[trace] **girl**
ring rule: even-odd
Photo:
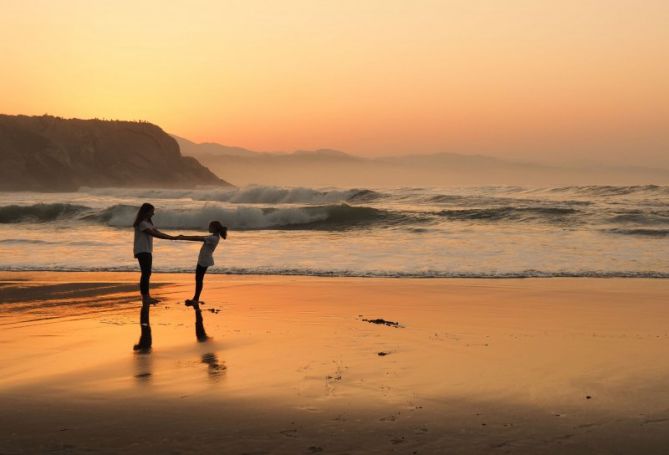
[[[134,230],[134,256],[139,262],[141,272],[140,285],[140,289],[143,305],[157,303],[159,299],[155,299],[150,296],[149,288],[150,278],[152,271],[153,236],[162,239],[174,240],[175,237],[162,233],[154,227],[152,220],[155,210],[154,205],[145,202],[139,209],[133,224]]]
[[[177,240],[198,241],[203,242],[198,258],[195,274],[195,292],[193,298],[185,301],[186,306],[193,306],[197,309],[200,303],[204,303],[199,300],[203,287],[203,278],[209,266],[214,266],[213,253],[219,242],[219,238],[227,239],[227,227],[223,226],[219,221],[212,221],[209,225],[209,231],[212,235],[204,236],[186,236],[180,235],[176,237]]]

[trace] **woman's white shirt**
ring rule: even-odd
[[[133,253],[135,257],[140,253],[152,253],[153,249],[153,236],[149,234],[146,230],[152,229],[153,225],[149,222],[145,220],[140,222],[134,229],[134,246]]]

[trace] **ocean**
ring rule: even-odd
[[[134,214],[141,203],[150,202],[156,206],[155,226],[170,234],[204,234],[210,220],[219,220],[230,228],[228,241],[221,241],[210,273],[424,278],[445,277],[500,278],[535,277],[632,277],[669,278],[669,186],[572,186],[541,188],[502,186],[435,188],[292,188],[253,186],[234,189],[204,188],[191,190],[153,189],[85,188],[73,193],[0,192],[0,271],[138,271],[132,252]],[[155,239],[154,270],[158,272],[190,272],[194,269],[200,244]]]

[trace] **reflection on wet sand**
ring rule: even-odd
[[[149,383],[152,378],[153,374],[153,357],[148,355],[139,355],[135,357],[135,372],[134,377],[138,384],[145,384]]]
[[[214,380],[219,378],[222,373],[227,369],[223,362],[219,362],[217,354],[213,352],[207,352],[202,355],[201,359],[201,363],[208,365],[208,376]],[[204,325],[203,316],[199,304],[195,303],[192,307],[195,315],[195,331],[197,342],[206,342],[212,339],[207,334]]]
[[[204,327],[202,312],[198,304],[194,304],[196,305],[192,305],[195,315],[195,331],[196,337],[199,342],[205,342],[210,338],[207,334]]]
[[[141,333],[139,341],[133,348],[137,354],[150,354],[152,346],[152,333],[150,323],[150,304],[143,304],[140,310],[140,325]],[[136,362],[136,372],[134,376],[139,383],[146,383],[152,378],[153,356],[145,355],[138,355]],[[217,380],[226,369],[224,363],[219,361],[218,355],[214,352],[207,352],[201,355],[201,363],[206,364],[209,377]],[[195,333],[197,341],[201,343],[212,340],[206,333],[202,311],[198,304],[189,306],[193,309],[195,317]]]
[[[140,310],[140,324],[141,334],[138,343],[133,346],[133,350],[137,351],[139,353],[146,353],[150,352],[152,345],[152,336],[149,318],[150,310],[150,304],[146,303],[143,303]]]

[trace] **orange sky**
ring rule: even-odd
[[[669,2],[665,0],[571,0],[559,1],[521,0],[427,0],[405,1],[387,0],[179,1],[3,0],[0,6],[0,54],[2,58],[0,112],[148,120],[170,132],[198,141],[213,141],[260,150],[285,150],[326,147],[364,154],[384,154],[456,151],[545,159],[598,159],[669,164]]]

